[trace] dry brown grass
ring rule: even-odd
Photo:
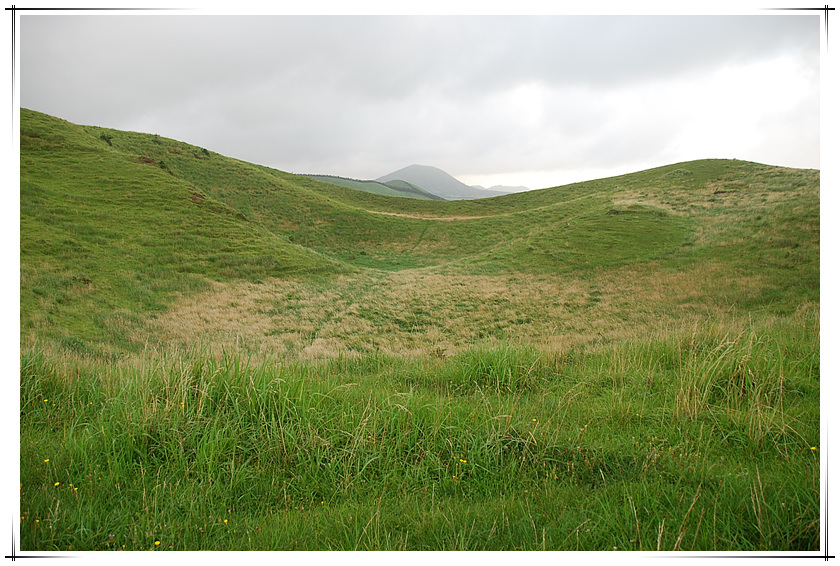
[[[562,351],[575,346],[604,343],[652,331],[674,322],[724,313],[727,306],[703,299],[729,286],[741,293],[761,287],[758,278],[742,277],[737,280],[712,265],[702,265],[687,271],[667,271],[652,263],[612,270],[586,280],[554,276],[472,275],[445,274],[434,270],[408,270],[394,273],[370,272],[319,279],[272,280],[261,283],[214,283],[210,292],[180,299],[166,313],[149,322],[138,340],[161,344],[205,344],[215,350],[245,348],[293,359],[310,359],[375,352],[411,356],[429,355],[450,356],[478,343],[494,344],[503,341],[523,341],[547,351]]]
[[[452,355],[479,342],[520,341],[554,352],[581,345],[598,345],[722,315],[733,305],[760,295],[766,282],[759,275],[745,275],[728,265],[705,262],[680,270],[662,268],[654,263],[630,265],[579,277],[543,275],[466,275],[446,266],[389,273],[372,270],[324,279],[303,278],[259,283],[214,283],[211,292],[177,301],[168,312],[149,322],[137,339],[154,343],[209,344],[215,349],[250,348],[299,360],[378,351],[395,355]],[[676,184],[650,195],[646,188],[617,189],[612,202],[616,206],[646,205],[694,219],[693,246],[738,244],[748,236],[738,226],[758,215],[767,213],[782,199],[799,199],[814,189],[807,185],[774,192],[771,177],[760,180],[716,179],[699,190]],[[437,249],[452,248],[460,244],[446,233],[431,228],[424,236],[424,245]],[[438,217],[382,212],[391,215],[448,221],[478,218],[462,216]],[[416,247],[418,242],[402,242],[396,247]],[[716,206],[725,213],[708,214]]]

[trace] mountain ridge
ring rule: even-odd
[[[389,181],[385,183],[373,180],[362,180],[334,175],[314,174],[304,174],[303,176],[329,183],[377,194],[406,198],[434,200],[445,200],[444,198],[429,192],[422,188],[402,180]]]
[[[381,182],[387,182],[401,180],[408,182],[422,188],[447,200],[466,200],[490,198],[504,195],[509,193],[498,191],[491,191],[487,189],[479,189],[467,185],[441,169],[432,166],[413,164],[382,176],[374,180]]]

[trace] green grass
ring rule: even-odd
[[[565,550],[799,551],[820,549],[820,371],[819,172],[716,159],[681,163],[622,176],[475,201],[439,201],[388,197],[249,164],[160,136],[78,125],[21,109],[20,374],[20,548],[27,551],[148,550]]]
[[[818,321],[812,311],[791,320],[771,319],[745,326],[708,326],[599,349],[578,349],[553,357],[517,345],[473,349],[451,360],[412,360],[375,355],[304,365],[244,358],[235,352],[218,358],[200,349],[104,368],[94,361],[34,348],[23,353],[21,375],[22,548],[46,550],[149,549],[160,539],[162,548],[181,550],[401,549],[646,550],[817,550],[819,542],[819,439]]]
[[[142,163],[132,156],[121,155],[92,136],[86,138],[82,130],[41,115],[22,111],[24,122],[21,155],[21,288],[22,334],[98,343],[102,348],[115,341],[123,347],[130,346],[128,338],[118,332],[119,319],[162,310],[173,295],[205,288],[207,278],[244,278],[252,280],[308,271],[339,271],[345,269],[332,260],[290,243],[287,238],[270,232],[241,213],[200,193],[193,185],[175,177],[151,163]]]

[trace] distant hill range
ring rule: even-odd
[[[448,200],[480,199],[504,195],[515,191],[484,189],[468,186],[440,169],[433,167],[414,164],[375,179],[379,182],[384,183],[401,180],[422,188],[431,193]]]
[[[304,176],[321,181],[378,194],[428,200],[459,200],[488,198],[517,192],[528,191],[527,187],[507,187],[498,185],[488,189],[478,186],[468,186],[440,169],[430,166],[412,165],[373,180],[362,180],[330,175],[308,174]]]
[[[423,189],[413,184],[403,180],[397,180],[385,182],[366,180],[359,180],[350,178],[328,175],[304,175],[304,176],[321,181],[377,194],[418,199],[435,200],[446,200],[446,199]]]

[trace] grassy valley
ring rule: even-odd
[[[84,126],[21,109],[21,360],[20,547],[24,550],[473,550],[800,551],[820,549],[820,371],[819,172],[722,159],[686,162],[617,177],[480,200],[445,201],[382,195],[254,165],[160,136]]]

